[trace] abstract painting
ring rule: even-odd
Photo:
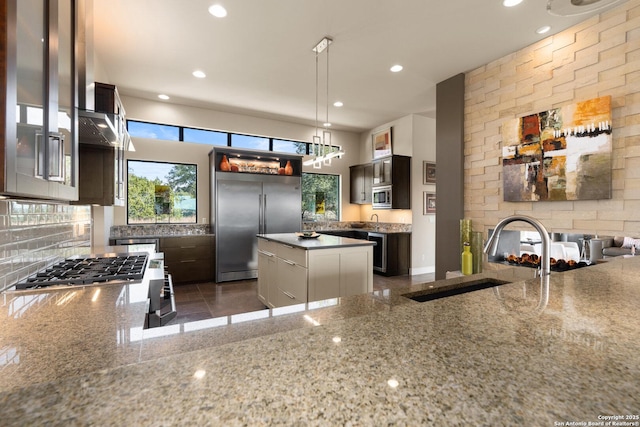
[[[605,96],[519,118],[503,124],[502,129],[503,184],[505,201],[545,201],[611,199],[612,160],[611,96]]]
[[[391,128],[387,128],[372,135],[373,159],[389,156],[392,154],[392,149]]]

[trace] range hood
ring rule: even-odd
[[[114,124],[116,119],[114,114],[101,113],[87,110],[78,110],[79,136],[79,143],[100,145],[108,147],[117,147],[121,142],[117,131]]]

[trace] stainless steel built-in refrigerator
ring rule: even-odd
[[[257,249],[257,234],[274,233],[299,232],[301,228],[301,176],[289,176],[216,172],[212,184],[214,188],[212,196],[215,205],[212,210],[216,244],[216,282],[253,278],[257,277],[258,254]]]

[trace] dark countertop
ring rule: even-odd
[[[411,234],[411,231],[400,231],[385,229],[365,228],[348,228],[344,229],[315,229],[319,233],[331,232],[350,231],[357,231],[386,234]]]
[[[385,290],[361,295],[143,330],[142,285],[104,286],[97,302],[85,290],[73,297],[44,292],[31,298],[5,298],[0,308],[0,369],[0,411],[3,425],[297,425],[429,425],[552,426],[568,421],[597,422],[604,416],[638,414],[640,389],[640,283],[640,257],[618,259],[563,273],[551,273],[548,284],[532,277],[529,269],[488,264],[482,274]],[[414,302],[401,295],[410,292],[426,292],[435,287],[458,286],[484,276],[507,280],[509,284],[423,303]]]
[[[374,246],[375,242],[366,240],[349,238],[322,234],[316,238],[304,238],[300,237],[295,233],[282,233],[278,234],[261,234],[257,236],[260,238],[276,242],[307,250],[327,249],[345,247],[370,246]]]

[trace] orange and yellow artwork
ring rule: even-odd
[[[505,201],[537,201],[611,199],[612,132],[611,115],[611,96],[597,98],[526,116],[504,123],[502,129],[503,194]]]

